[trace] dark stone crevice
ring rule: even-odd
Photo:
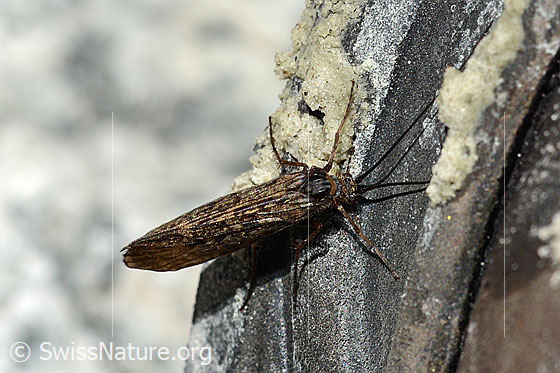
[[[517,132],[513,142],[507,153],[505,173],[498,179],[498,184],[503,186],[505,182],[505,196],[503,188],[497,188],[495,205],[491,212],[484,231],[483,240],[478,253],[478,259],[472,281],[469,286],[468,298],[464,305],[464,316],[460,322],[460,332],[462,336],[458,349],[450,365],[450,371],[457,371],[467,334],[467,330],[470,320],[470,316],[477,298],[485,271],[484,263],[488,261],[493,243],[501,238],[495,236],[496,231],[500,231],[503,221],[504,195],[506,200],[512,189],[517,189],[516,185],[512,186],[510,182],[516,168],[523,159],[517,155],[522,154],[524,149],[531,149],[534,142],[534,134],[540,130],[536,126],[540,123],[538,119],[542,103],[548,95],[555,90],[560,89],[560,50],[558,50],[541,80],[522,124]]]

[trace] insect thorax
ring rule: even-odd
[[[318,201],[327,200],[333,201],[334,200],[342,204],[352,202],[356,199],[356,185],[351,175],[345,174],[338,176],[328,174],[321,169],[311,169],[307,183],[304,189],[312,198]]]
[[[337,177],[334,177],[336,181],[339,192],[337,199],[339,203],[343,204],[350,203],[354,203],[357,198],[357,186],[353,178],[348,172]]]

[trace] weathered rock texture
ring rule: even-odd
[[[401,371],[441,371],[479,367],[481,371],[512,368],[504,362],[519,349],[529,350],[532,339],[515,339],[515,349],[499,339],[501,303],[499,224],[504,181],[508,182],[507,197],[532,206],[507,210],[506,217],[512,213],[542,215],[538,220],[517,225],[518,233],[528,238],[530,224],[549,224],[554,211],[558,211],[557,196],[557,165],[541,183],[548,188],[548,198],[532,204],[513,181],[523,175],[503,178],[503,161],[515,168],[513,155],[538,123],[552,127],[533,142],[536,147],[556,139],[557,109],[549,109],[558,97],[540,95],[552,83],[551,66],[560,38],[558,3],[554,1],[532,1],[525,10],[523,3],[511,1],[504,6],[518,7],[524,41],[501,74],[494,101],[482,110],[475,134],[477,161],[454,197],[439,206],[431,206],[424,192],[357,207],[352,212],[368,237],[372,239],[403,278],[397,282],[337,213],[324,217],[328,225],[300,259],[296,315],[292,311],[292,277],[293,241],[306,237],[306,226],[283,232],[263,242],[259,251],[256,289],[245,312],[238,312],[247,288],[249,261],[242,255],[224,257],[210,264],[202,273],[189,347],[212,346],[213,362],[206,366],[190,360],[186,371]],[[355,134],[352,171],[356,174],[374,164],[436,95],[447,67],[468,68],[469,56],[505,10],[502,1],[469,2],[345,2],[309,2],[299,25],[309,36],[309,48],[325,48],[316,38],[317,28],[331,38],[323,23],[331,17],[341,17],[346,25],[339,36],[344,66],[351,66],[358,78],[360,104],[351,119]],[[446,133],[434,105],[387,161],[371,176],[370,183],[380,178],[398,164],[387,181],[427,180],[440,152]],[[528,255],[532,261],[517,265],[526,269],[523,281],[509,269],[506,298],[510,304],[506,328],[524,308],[516,308],[517,301],[531,292],[533,310],[543,303],[552,310],[559,300],[546,286],[551,269],[537,267],[536,244],[527,247],[520,241],[507,249],[511,256]],[[288,79],[283,101],[298,99],[301,118],[320,117],[328,108],[314,109],[305,98],[305,80],[320,72],[303,70],[303,58],[284,64],[283,76]],[[545,327],[558,317],[540,310],[543,322],[512,326],[511,333],[531,333],[533,340],[546,331],[558,339],[554,329]],[[480,349],[482,335],[495,353],[494,343],[501,343],[502,366]],[[548,367],[558,363],[558,344],[550,343]],[[531,155],[529,171],[542,155],[526,146],[521,154]],[[485,289],[474,308],[472,327],[468,327],[481,278]],[[399,164],[398,159],[419,134],[423,125],[426,130]],[[463,340],[467,329],[476,331],[467,340],[464,358],[460,361]],[[493,261],[484,260],[489,245]],[[484,319],[489,311],[498,322]],[[269,141],[262,135],[260,148]],[[348,95],[340,95],[339,102],[344,103]],[[530,254],[516,253],[531,248]],[[491,334],[480,334],[483,327]]]

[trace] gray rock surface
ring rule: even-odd
[[[213,346],[213,363],[206,367],[190,361],[186,371],[422,371],[557,370],[558,340],[554,310],[559,307],[553,289],[558,280],[554,253],[558,186],[554,183],[556,170],[555,149],[558,108],[553,59],[560,44],[558,3],[553,1],[531,1],[525,10],[521,2],[506,1],[506,8],[520,10],[519,19],[509,19],[522,27],[521,51],[514,53],[501,75],[495,92],[497,99],[480,114],[480,126],[476,131],[478,159],[456,196],[442,205],[430,207],[423,193],[356,208],[357,220],[404,278],[395,282],[377,259],[371,255],[341,217],[327,216],[328,227],[299,262],[297,313],[292,313],[292,271],[293,249],[291,241],[305,233],[295,229],[265,241],[258,255],[257,287],[245,313],[237,311],[247,288],[249,261],[241,255],[222,258],[209,265],[202,273],[189,346]],[[403,3],[397,8],[373,2],[357,6],[358,20],[351,18],[341,40],[349,62],[359,65],[372,58],[360,78],[365,82],[368,95],[360,110],[370,111],[371,123],[366,128],[355,123],[356,164],[371,165],[396,138],[439,87],[447,64],[463,69],[473,49],[505,9],[501,1],[479,2]],[[426,122],[433,126],[397,167],[390,181],[425,179],[437,157],[444,137],[444,128],[431,111]],[[513,206],[505,213],[507,223],[506,302],[501,298],[501,231],[504,163],[514,172],[505,191]],[[327,14],[331,2],[308,4],[319,19]],[[516,335],[502,341],[502,304],[507,306],[506,332]],[[527,159],[515,165],[516,152]],[[298,85],[291,81],[293,94],[299,95]],[[499,57],[489,50],[489,63]],[[462,358],[462,341],[467,337]]]
[[[373,239],[404,279],[396,282],[340,217],[328,216],[329,226],[313,244],[299,266],[297,314],[292,313],[292,267],[293,247],[290,243],[299,232],[285,232],[266,241],[259,252],[257,286],[245,313],[237,311],[247,284],[249,263],[241,256],[224,257],[209,265],[202,274],[189,347],[211,345],[215,355],[211,366],[206,368],[189,361],[187,371],[235,370],[248,371],[401,371],[452,370],[456,368],[474,289],[477,282],[488,224],[499,195],[504,150],[502,112],[509,115],[506,150],[510,148],[517,130],[528,111],[528,104],[554,53],[539,47],[548,41],[554,44],[558,34],[555,28],[543,35],[538,25],[553,16],[535,10],[554,6],[535,0],[523,15],[524,49],[503,74],[504,80],[500,88],[509,94],[485,110],[477,134],[493,140],[480,142],[477,147],[478,161],[458,195],[442,207],[429,207],[424,193],[357,207],[355,211],[366,235]],[[397,10],[374,3],[359,5],[359,20],[349,20],[342,42],[350,63],[363,64],[362,52],[380,62],[370,66],[361,77],[366,84],[368,95],[361,109],[369,112],[372,120],[367,130],[355,125],[357,133],[355,163],[372,164],[391,145],[440,87],[445,66],[462,67],[474,48],[503,10],[502,1],[475,3],[407,3]],[[426,121],[432,126],[392,174],[391,181],[426,179],[438,155],[444,137],[444,128],[431,110]],[[313,4],[320,18],[321,5]],[[402,25],[398,33],[389,25]],[[385,45],[381,55],[375,45]],[[381,102],[380,110],[374,110],[376,102]]]

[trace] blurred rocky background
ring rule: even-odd
[[[102,341],[121,346],[166,346],[172,353],[186,343],[198,279],[199,267],[175,273],[152,273],[127,269],[121,262],[120,248],[159,224],[227,192],[234,176],[248,169],[253,141],[266,125],[266,118],[278,105],[276,97],[283,85],[273,75],[273,56],[276,51],[289,50],[289,34],[304,4],[300,1],[245,0],[135,1],[63,1],[42,2],[4,1],[0,4],[0,223],[0,281],[0,371],[42,371],[121,372],[182,371],[183,361],[139,361],[61,360],[41,360],[49,355],[39,347],[49,341],[56,348],[96,347]],[[16,342],[24,342],[32,349],[29,359],[21,364],[12,361],[10,348]]]

